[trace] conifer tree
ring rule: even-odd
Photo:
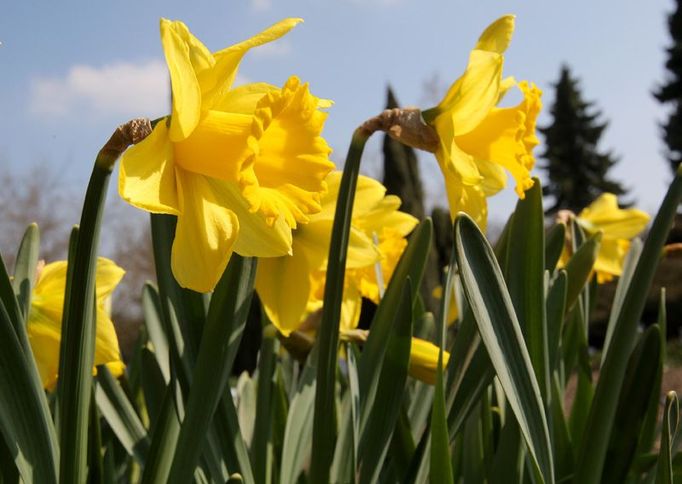
[[[593,107],[593,102],[584,102],[577,79],[572,76],[568,67],[564,65],[561,69],[559,80],[555,85],[555,100],[550,111],[553,120],[551,124],[539,129],[545,138],[545,150],[541,156],[545,161],[543,168],[547,170],[547,182],[543,189],[544,195],[553,197],[553,203],[546,213],[554,213],[561,209],[567,209],[577,212],[588,205],[603,192],[609,192],[622,196],[626,191],[621,184],[607,177],[607,173],[618,160],[610,151],[600,151],[598,145],[607,123],[599,120],[601,113]]]
[[[663,139],[667,146],[667,158],[674,173],[682,159],[682,5],[679,0],[676,3],[676,10],[668,16],[668,26],[672,41],[672,45],[667,48],[668,58],[665,65],[668,72],[668,81],[653,94],[660,102],[672,106],[667,122],[662,125]]]

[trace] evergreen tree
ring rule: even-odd
[[[668,26],[672,39],[672,45],[667,49],[668,59],[665,65],[669,72],[667,83],[660,87],[653,95],[662,103],[669,103],[672,108],[667,123],[662,125],[663,138],[667,146],[667,158],[674,173],[682,159],[682,4],[678,1],[676,10],[668,18]]]
[[[626,191],[621,184],[607,177],[607,173],[618,160],[610,151],[599,151],[598,144],[608,122],[599,122],[601,113],[593,107],[593,103],[584,101],[576,78],[572,77],[569,68],[564,65],[561,69],[559,81],[555,85],[555,101],[550,111],[553,118],[552,124],[538,130],[544,135],[546,148],[542,156],[546,161],[543,168],[547,170],[548,181],[543,190],[544,195],[553,197],[554,202],[546,213],[554,213],[561,209],[569,209],[577,213],[604,192],[609,192],[622,196]]]

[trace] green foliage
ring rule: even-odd
[[[609,152],[601,152],[598,146],[603,133],[607,126],[607,122],[599,122],[600,113],[593,109],[593,103],[584,101],[576,78],[572,76],[568,66],[563,65],[561,69],[559,79],[555,85],[555,100],[550,110],[552,118],[551,124],[538,130],[545,136],[546,151],[541,155],[546,161],[543,167],[547,172],[548,184],[544,187],[543,194],[553,197],[553,205],[547,209],[547,213],[554,213],[562,209],[568,209],[577,213],[604,192],[622,195],[626,193],[626,189],[608,176],[608,172],[618,160]]]
[[[297,334],[286,340],[269,325],[264,326],[257,371],[234,378],[230,374],[251,302],[257,259],[233,255],[213,294],[203,295],[179,287],[170,270],[170,254],[176,220],[170,215],[152,215],[151,223],[158,282],[143,289],[145,322],[125,376],[117,380],[102,366],[94,379],[86,356],[92,351],[94,323],[88,300],[94,301],[93,269],[99,219],[107,175],[96,168],[80,228],[73,231],[64,322],[73,328],[63,339],[60,389],[56,396],[45,393],[30,349],[26,325],[38,243],[37,227],[28,228],[13,280],[0,260],[0,472],[3,482],[210,482],[281,483],[356,482],[367,483],[424,482],[674,482],[680,471],[677,396],[669,393],[662,419],[658,415],[665,347],[664,290],[658,323],[641,332],[638,323],[666,235],[682,197],[682,173],[674,179],[644,244],[634,241],[616,292],[597,382],[586,337],[595,284],[592,273],[600,237],[585,238],[577,227],[560,225],[544,230],[540,181],[518,203],[494,250],[470,217],[461,214],[454,223],[451,251],[454,255],[443,278],[444,296],[435,315],[425,310],[419,294],[432,249],[433,225],[429,218],[416,227],[378,304],[367,338],[339,341],[339,317],[345,273],[345,257],[330,258],[321,327],[315,340]],[[330,251],[344,254],[364,138],[359,134],[351,148],[341,187]],[[409,376],[416,336],[431,340],[439,350],[433,386]],[[448,327],[449,294],[461,287],[457,322]],[[560,257],[566,231],[576,248],[568,261]],[[59,429],[85,429],[81,437],[58,435]]]

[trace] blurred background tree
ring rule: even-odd
[[[572,76],[568,66],[562,65],[558,82],[554,84],[555,98],[550,110],[552,121],[547,127],[538,128],[545,138],[545,150],[540,156],[546,160],[543,167],[547,173],[547,180],[542,193],[553,198],[553,202],[546,211],[550,215],[562,209],[568,209],[577,213],[592,202],[603,192],[610,192],[620,196],[626,194],[626,189],[619,183],[608,177],[608,172],[618,160],[610,151],[601,151],[598,146],[602,135],[608,123],[598,121],[602,114],[594,107],[594,103],[584,101],[577,79]]]
[[[682,4],[677,0],[675,9],[668,17],[668,27],[673,43],[666,49],[668,56],[665,66],[668,72],[667,81],[655,91],[654,95],[661,103],[670,105],[671,109],[667,121],[662,124],[662,136],[666,146],[666,156],[672,171],[674,172],[682,160]]]

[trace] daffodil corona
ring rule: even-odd
[[[292,240],[291,231],[320,210],[320,195],[325,189],[324,179],[333,167],[328,158],[330,150],[321,133],[327,114],[319,110],[329,106],[330,102],[311,95],[307,86],[296,77],[289,78],[282,88],[263,83],[254,83],[232,88],[240,61],[248,50],[281,37],[299,23],[301,19],[286,19],[247,40],[212,54],[181,22],[161,19],[161,39],[170,74],[173,99],[172,114],[158,122],[150,136],[124,153],[120,165],[119,191],[123,199],[137,207],[150,212],[177,215],[178,219],[172,251],[172,270],[180,285],[201,292],[211,292],[223,272],[233,251],[245,256],[272,257],[291,253]]]
[[[514,16],[506,15],[494,22],[484,31],[470,55],[467,67],[463,75],[452,84],[445,96],[437,106],[422,113],[426,122],[434,128],[440,140],[435,154],[444,177],[450,210],[453,217],[461,211],[470,215],[481,227],[485,229],[487,218],[487,197],[494,195],[506,186],[506,169],[515,178],[517,195],[523,199],[525,190],[534,185],[530,174],[535,162],[532,151],[539,142],[535,134],[536,120],[541,108],[541,92],[534,84],[523,81],[518,83],[512,77],[502,78],[503,55],[510,43],[514,28]],[[512,87],[517,87],[523,95],[521,102],[514,107],[495,107]]]
[[[326,178],[328,190],[321,199],[322,208],[319,213],[311,216],[308,224],[300,226],[293,234],[293,252],[291,256],[260,259],[256,279],[256,288],[268,316],[281,333],[286,336],[303,325],[305,316],[319,309],[322,303],[331,231],[341,177],[341,172],[333,172]],[[406,244],[405,236],[413,229],[418,221],[410,215],[399,211],[400,199],[393,195],[386,195],[384,186],[371,178],[359,176],[352,216],[340,330],[350,330],[357,326],[363,296],[378,302],[379,296],[379,283],[376,272],[376,264],[380,263],[382,280],[388,281]]]
[[[32,295],[27,327],[30,344],[35,357],[42,382],[46,389],[51,390],[55,387],[58,375],[62,316],[64,301],[67,267],[66,260],[48,264],[38,271],[37,280]],[[96,270],[96,321],[95,366],[106,364],[114,376],[120,376],[126,367],[122,362],[116,333],[106,307],[111,294],[124,275],[124,271],[112,261],[104,258],[98,258]]]

